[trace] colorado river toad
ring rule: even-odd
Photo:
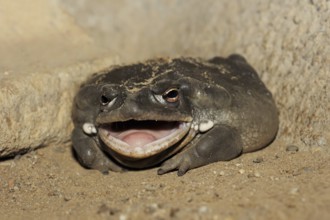
[[[72,134],[73,146],[78,159],[83,166],[98,170],[104,173],[110,171],[120,171],[127,168],[137,169],[151,167],[161,164],[157,174],[162,174],[178,169],[178,175],[184,175],[188,170],[219,161],[227,161],[237,157],[242,153],[254,151],[266,146],[273,140],[277,132],[279,123],[277,110],[271,94],[259,78],[255,71],[242,56],[232,55],[227,58],[216,57],[209,60],[186,58],[149,60],[143,63],[116,67],[95,75],[82,86],[74,100],[72,116],[75,128]]]

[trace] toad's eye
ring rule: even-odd
[[[163,93],[162,97],[166,102],[173,103],[178,101],[179,99],[179,92],[177,88],[172,88],[167,90]]]
[[[102,95],[100,99],[100,103],[103,105],[105,105],[109,104],[110,100],[109,98],[104,95]]]
[[[110,107],[115,103],[116,99],[116,97],[112,98],[105,96],[107,95],[102,95],[100,98],[100,102],[102,106],[106,106]]]

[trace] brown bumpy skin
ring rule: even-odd
[[[242,56],[233,55],[226,58],[216,57],[209,60],[186,58],[149,60],[143,63],[117,67],[96,74],[82,86],[74,100],[72,116],[75,127],[72,136],[73,147],[80,163],[85,167],[99,170],[103,173],[128,169],[138,169],[161,165],[157,174],[162,174],[178,169],[178,175],[183,175],[189,170],[214,162],[231,160],[242,153],[254,151],[266,146],[275,138],[279,125],[277,109],[271,94],[262,82],[255,71]],[[170,146],[165,145],[165,137],[157,142],[162,148],[161,152],[149,151],[144,156],[143,152],[156,147],[148,143],[139,150],[129,145],[120,148],[112,146],[111,141],[114,134],[113,128],[119,126],[123,136],[129,133],[132,140],[134,129],[144,133],[133,137],[148,137],[170,126],[169,132],[180,130],[183,124],[189,126],[189,130],[182,130],[180,138],[174,135],[172,140],[166,140],[174,144]],[[91,131],[84,129],[85,124],[91,125]],[[121,136],[117,128],[116,139]],[[132,152],[125,151],[132,148]]]

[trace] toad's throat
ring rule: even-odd
[[[133,158],[144,158],[152,156],[163,151],[179,142],[188,132],[190,128],[190,122],[168,121],[160,121],[146,120],[144,121],[130,120],[123,122],[115,122],[99,126],[99,134],[101,139],[109,149],[106,150],[114,151],[118,154]]]

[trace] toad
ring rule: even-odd
[[[105,174],[111,171],[121,171],[125,169],[139,169],[152,167],[160,165],[157,174],[162,174],[177,170],[178,175],[184,175],[188,170],[219,161],[227,161],[237,157],[243,153],[250,152],[266,147],[275,137],[279,126],[278,112],[271,94],[254,70],[241,55],[232,55],[227,58],[217,57],[208,60],[192,58],[157,59],[131,65],[117,66],[93,75],[87,82],[83,84],[74,99],[72,117],[74,124],[72,135],[73,148],[79,161],[85,167],[98,170]]]

